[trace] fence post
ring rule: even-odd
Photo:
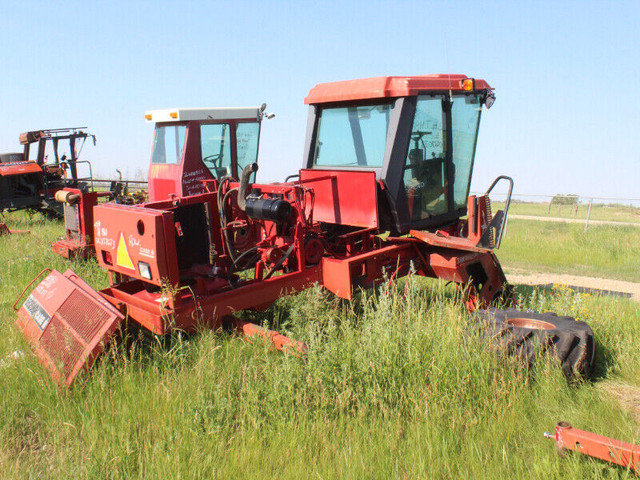
[[[590,214],[592,206],[593,198],[591,198],[589,202],[588,210],[587,215],[585,226],[585,232],[587,231],[588,223],[589,225]]]

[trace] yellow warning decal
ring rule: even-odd
[[[135,270],[133,262],[128,252],[124,236],[121,232],[117,249],[117,253],[116,264],[119,266],[130,269]]]

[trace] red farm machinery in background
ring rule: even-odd
[[[109,274],[110,286],[96,294],[70,271],[63,275],[55,272],[42,281],[19,309],[18,323],[59,382],[70,384],[81,369],[89,367],[120,321],[132,322],[159,336],[176,329],[189,332],[203,326],[216,329],[228,323],[247,335],[259,334],[271,340],[277,348],[301,353],[305,346],[231,316],[239,310],[263,310],[280,297],[320,284],[341,298],[350,299],[356,290],[413,273],[454,282],[464,288],[470,310],[510,299],[510,289],[493,249],[498,247],[504,230],[513,181],[500,176],[483,196],[468,195],[482,106],[490,107],[495,98],[487,82],[460,75],[429,75],[411,77],[383,77],[316,85],[304,101],[310,106],[302,169],[291,182],[264,184],[254,183],[260,126],[264,109],[219,109],[177,109],[147,113],[146,119],[156,122],[149,182],[151,201],[141,205],[100,204],[92,207],[96,259]],[[500,179],[510,183],[505,211],[492,215],[488,193]],[[85,307],[69,309],[76,302]]]
[[[144,113],[146,120],[157,124],[148,176],[149,200],[154,201],[189,196],[206,192],[205,181],[230,175],[237,179],[244,166],[257,161],[260,127],[266,105],[258,107],[182,109],[155,110]],[[110,192],[86,193],[74,188],[65,188],[55,196],[63,207],[65,226],[65,236],[52,244],[52,251],[66,258],[90,258],[95,257],[93,207],[105,200],[117,203],[140,203],[124,192],[125,181],[112,182]]]
[[[23,133],[19,136],[20,144],[24,145],[23,152],[0,154],[0,212],[26,209],[39,210],[49,215],[62,216],[62,207],[55,199],[55,193],[66,187],[76,188],[86,192],[92,190],[92,172],[90,162],[79,160],[80,154],[87,139],[92,139],[95,145],[95,136],[86,132],[84,127],[30,131]]]

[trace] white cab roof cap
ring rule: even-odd
[[[260,107],[218,107],[214,108],[180,108],[156,110],[152,110],[145,112],[145,118],[147,122],[169,122],[199,120],[228,120],[253,119],[257,121],[260,117]]]

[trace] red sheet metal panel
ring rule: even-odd
[[[314,104],[344,101],[412,96],[424,91],[463,91],[462,81],[469,77],[458,74],[436,74],[432,75],[410,76],[388,76],[335,82],[319,84],[312,88],[304,100],[305,104]],[[475,79],[475,90],[491,89],[487,82],[481,79]]]
[[[42,169],[37,163],[33,162],[18,162],[16,163],[0,164],[0,176],[6,176],[21,175],[35,173],[42,173]]]
[[[315,197],[313,216],[315,221],[368,228],[377,228],[378,224],[376,175],[371,171],[351,171],[308,169],[302,169],[300,173],[300,183],[313,189]]]
[[[322,285],[337,296],[347,299],[352,299],[354,287],[359,286],[367,288],[373,285],[381,279],[385,272],[391,277],[396,274],[392,273],[401,268],[406,268],[415,255],[412,245],[408,243],[391,245],[343,259],[324,257],[322,261],[322,268],[323,274]]]
[[[484,253],[491,252],[491,249],[479,247],[473,242],[465,238],[449,235],[442,233],[435,233],[424,231],[410,230],[409,234],[413,237],[421,240],[430,245],[437,247],[449,248],[457,250],[462,250],[466,251]]]
[[[182,187],[180,179],[182,178],[182,164],[154,164],[152,163],[149,168],[149,172],[148,176],[149,180],[149,202],[169,199],[171,195],[179,196],[183,196],[182,191]]]
[[[102,267],[134,278],[139,278],[160,287],[166,281],[177,285],[179,278],[178,266],[176,254],[173,214],[170,212],[137,206],[130,206],[115,204],[103,204],[94,207],[94,230],[96,254],[98,261]],[[143,277],[140,271],[148,272],[148,277]]]
[[[90,368],[124,318],[122,314],[112,306],[72,271],[68,269],[63,275],[54,269],[32,292],[18,311],[17,324],[33,347],[54,380],[60,385],[70,386],[81,371]]]

